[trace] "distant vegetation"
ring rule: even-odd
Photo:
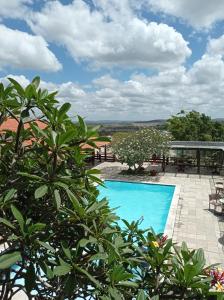
[[[175,140],[184,141],[224,141],[224,124],[217,121],[213,121],[210,117],[195,111],[192,111],[188,113],[182,111],[175,116],[173,116],[167,121],[166,128],[172,135]]]

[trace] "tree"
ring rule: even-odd
[[[130,133],[125,137],[114,141],[112,145],[114,152],[118,157],[119,160],[123,163],[127,163],[130,169],[133,168],[136,172],[140,171],[142,167],[144,162],[149,160],[155,154],[160,155],[165,154],[169,147],[169,144],[171,139],[170,135],[166,133],[153,128],[147,128]]]
[[[186,141],[223,141],[224,137],[224,125],[220,123],[212,121],[210,117],[195,111],[192,111],[188,113],[182,111],[175,116],[172,116],[167,122],[167,130],[171,133],[175,140]]]
[[[102,184],[97,176],[98,170],[87,170],[85,164],[86,155],[82,149],[83,142],[93,145],[98,133],[89,129],[82,118],[78,116],[76,124],[72,122],[68,115],[70,104],[66,103],[60,107],[55,94],[39,88],[40,79],[36,78],[24,89],[16,80],[10,79],[11,84],[5,87],[0,83],[0,122],[12,117],[18,124],[16,132],[8,131],[0,137],[1,154],[0,159],[0,247],[5,246],[5,250],[0,253],[0,300],[9,300],[22,289],[29,299],[43,299],[68,300],[79,299],[108,300],[157,299],[162,296],[168,299],[207,299],[210,282],[209,274],[206,270],[203,250],[189,250],[184,243],[179,251],[171,240],[161,234],[156,234],[151,230],[140,230],[138,221],[130,223],[124,220],[125,230],[117,225],[118,218],[110,208],[106,199],[99,199],[96,183]],[[42,129],[37,124],[38,119],[45,124]]]

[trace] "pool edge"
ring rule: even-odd
[[[176,218],[178,205],[179,201],[180,193],[181,186],[176,184],[169,184],[158,182],[142,181],[138,181],[130,180],[132,181],[120,179],[119,180],[113,179],[108,179],[101,177],[101,180],[104,181],[111,181],[126,182],[130,183],[149,184],[154,185],[173,186],[174,188],[174,190],[168,213],[166,222],[163,234],[168,236],[168,238],[173,238],[173,234],[175,225]]]
[[[180,185],[172,185],[175,186],[175,187],[169,210],[164,231],[164,235],[166,235],[170,238],[174,237],[173,236],[175,224],[177,212],[179,200],[180,194]]]

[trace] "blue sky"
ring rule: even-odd
[[[84,0],[62,0],[58,1],[30,0],[0,0],[1,7],[0,16],[0,36],[2,43],[0,53],[0,77],[3,82],[7,82],[6,78],[10,76],[15,78],[25,85],[36,75],[40,75],[42,80],[42,86],[51,90],[58,90],[58,98],[62,103],[68,101],[72,103],[72,110],[74,114],[78,113],[90,120],[148,120],[158,118],[166,118],[182,109],[189,110],[195,109],[215,117],[223,117],[224,73],[224,2],[219,0],[208,1],[202,0]]]

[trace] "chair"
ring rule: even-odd
[[[216,182],[215,185],[215,189],[217,194],[219,194],[224,192],[224,183],[222,182]]]
[[[220,194],[216,194],[218,193],[214,194],[210,194],[209,197],[209,210],[211,210],[211,206],[215,207],[214,208],[214,211],[217,212],[221,213],[223,209],[223,204],[219,201],[221,198]],[[220,211],[217,211],[217,208],[220,208]]]

